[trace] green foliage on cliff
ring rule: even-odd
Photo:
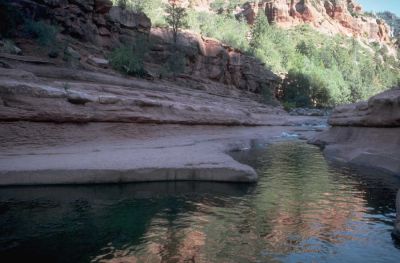
[[[180,30],[187,27],[187,23],[186,19],[187,15],[186,9],[175,4],[176,3],[166,4],[164,11],[165,13],[165,19],[166,23],[170,26],[173,36],[173,40],[175,45],[177,45],[178,35],[179,30]]]
[[[189,10],[187,19],[189,27],[192,30],[209,37],[215,38],[225,43],[242,50],[249,50],[249,43],[247,39],[249,28],[246,22],[236,19],[232,16],[228,15],[217,15],[204,12],[198,12],[191,10]]]
[[[288,72],[283,98],[285,101],[295,102],[297,106],[331,106],[342,103],[355,102],[369,97],[383,90],[398,84],[399,80],[399,63],[393,57],[389,56],[385,48],[378,48],[375,53],[361,45],[357,40],[338,36],[334,37],[325,36],[316,32],[308,26],[301,26],[294,29],[284,31],[269,25],[260,35],[253,31],[253,54],[268,64],[273,71]],[[266,17],[262,15],[257,18],[257,25],[253,28],[256,32],[258,23],[265,24]],[[300,89],[303,96],[294,96],[292,91]]]
[[[236,7],[240,6],[249,1],[243,0],[232,0],[228,1],[222,0],[214,0],[210,5],[211,9],[215,12],[220,13],[224,13],[222,12],[228,13],[236,8]]]
[[[281,100],[285,101],[287,105],[302,106],[333,106],[338,104],[354,102],[365,99],[384,90],[400,84],[400,64],[388,51],[385,47],[378,44],[370,44],[339,35],[332,37],[317,32],[307,25],[300,26],[286,30],[269,24],[264,14],[258,15],[255,26],[251,27],[244,21],[238,19],[230,12],[221,12],[217,10],[233,8],[243,1],[238,0],[233,1],[215,1],[211,6],[215,13],[199,12],[192,9],[188,10],[187,22],[190,29],[203,35],[217,39],[259,59],[269,69],[276,73],[286,76],[283,90],[279,92]],[[151,15],[161,0],[146,0],[152,8],[144,8],[143,11],[151,17],[152,21],[160,20],[160,13]]]
[[[151,19],[153,27],[154,26],[162,26],[166,25],[163,14],[163,0],[144,0],[146,1],[140,0],[112,0],[115,6],[119,6],[124,9],[128,9],[132,10],[136,12],[143,12]]]
[[[232,16],[198,13],[191,11],[189,17],[189,25],[191,29],[207,36],[216,38],[248,53],[256,57],[266,64],[266,67],[277,73],[283,74],[287,76],[280,99],[296,106],[331,106],[343,103],[355,102],[369,97],[379,92],[398,84],[400,79],[399,63],[393,56],[389,55],[387,49],[378,45],[372,50],[354,39],[340,36],[331,37],[317,32],[307,25],[300,26],[293,29],[285,30],[269,24],[265,15],[261,14],[257,17],[256,24],[251,28],[244,22],[239,21]]]

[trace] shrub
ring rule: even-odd
[[[129,75],[140,77],[144,77],[146,74],[144,67],[144,58],[148,50],[148,41],[142,37],[139,37],[134,44],[130,45],[125,45],[117,48],[111,53],[109,58],[111,66],[116,70],[124,74]]]
[[[113,68],[125,74],[134,76],[143,77],[145,73],[143,62],[140,55],[135,52],[135,48],[132,46],[123,46],[116,49],[111,53],[110,58],[110,62]]]
[[[48,24],[43,21],[35,21],[29,20],[25,22],[25,29],[28,33],[33,35],[36,39],[39,44],[45,46],[53,46],[57,43],[56,42],[57,35],[59,31],[57,27]]]
[[[265,15],[257,16],[256,23],[252,31],[252,38],[250,42],[251,53],[265,63],[271,69],[276,72],[289,73],[284,87],[282,99],[299,107],[315,106],[320,107],[332,106],[337,104],[353,102],[367,98],[396,84],[399,78],[399,68],[395,59],[387,55],[387,51],[377,46],[375,54],[360,45],[355,39],[342,37],[329,37],[316,32],[308,26],[301,26],[289,30],[285,30],[266,24]],[[383,63],[375,63],[377,55]]]
[[[232,16],[210,14],[203,12],[200,13],[189,10],[187,19],[189,28],[203,35],[217,39],[236,48],[246,51],[249,49],[249,43],[247,39],[247,35],[250,29],[246,22],[238,20]]]

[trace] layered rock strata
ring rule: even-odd
[[[303,24],[308,24],[322,33],[331,34],[340,34],[364,38],[373,41],[377,41],[383,43],[390,43],[390,27],[381,19],[365,15],[361,6],[352,0],[289,0],[263,0],[256,3],[245,4],[237,15],[243,15],[249,23],[254,23],[257,14],[259,10],[264,10],[269,22],[285,28]]]
[[[315,137],[311,142],[319,145],[323,147],[325,155],[332,160],[351,164],[361,168],[367,168],[371,171],[380,171],[391,174],[400,175],[400,89],[396,88],[374,96],[366,102],[341,106],[336,108],[329,119],[329,124],[333,126],[327,131]]]
[[[283,123],[286,115],[282,108],[269,106],[262,103],[257,95],[214,82],[190,77],[182,77],[173,82],[160,80],[149,81],[109,74],[84,70],[79,70],[43,64],[22,63],[10,60],[5,60],[10,69],[0,68],[0,121],[17,121],[21,120],[32,121],[63,122],[121,122],[154,123],[207,124],[236,125],[272,125],[278,123]]]
[[[144,14],[122,9],[117,6],[112,6],[112,2],[108,0],[87,0],[83,1],[67,0],[17,0],[11,2],[27,17],[33,17],[37,20],[44,20],[58,26],[63,35],[72,37],[77,40],[79,45],[78,50],[84,52],[88,49],[96,50],[100,57],[107,57],[108,53],[115,48],[122,45],[131,45],[140,40],[144,46],[150,47],[145,58],[145,69],[155,78],[159,77],[169,60],[174,59],[174,45],[171,32],[165,29],[151,28],[151,20]],[[190,32],[180,32],[178,44],[183,54],[184,73],[190,75],[260,94],[262,88],[270,88],[272,93],[280,86],[281,78],[265,68],[264,64],[252,57],[248,56],[237,50],[214,39],[206,38]]]

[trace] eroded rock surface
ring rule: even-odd
[[[265,65],[253,57],[245,55],[241,51],[226,45],[215,39],[204,37],[194,33],[188,32],[184,32],[179,35],[178,42],[187,59],[185,73],[200,78],[207,79],[256,93],[261,93],[262,88],[269,87],[273,92],[280,84],[280,79],[277,75],[270,71],[265,69]],[[149,71],[156,72],[165,64],[168,57],[172,56],[172,48],[173,42],[171,33],[165,29],[155,28],[151,30],[150,38],[153,45],[148,62]]]
[[[0,122],[0,185],[74,184],[119,183],[151,181],[167,181],[192,180],[231,182],[253,182],[257,181],[257,175],[253,168],[235,161],[228,153],[232,150],[238,150],[250,147],[253,138],[266,142],[280,137],[283,131],[298,131],[299,127],[242,127],[208,126],[157,125],[126,123],[55,124],[51,123],[12,122]],[[303,129],[304,133],[314,133],[308,129]]]
[[[250,92],[240,90],[212,82],[188,77],[179,79],[175,82],[165,81],[148,81],[89,71],[42,65],[35,65],[22,63],[15,69],[0,68],[0,121],[15,121],[19,120],[34,121],[69,122],[121,122],[154,123],[207,124],[236,125],[271,125],[285,122],[286,113],[279,107],[274,107],[263,104],[258,96]]]
[[[325,155],[329,158],[341,162],[353,164],[358,167],[368,168],[400,176],[400,89],[396,88],[374,96],[366,102],[341,106],[337,107],[333,112],[329,120],[329,124],[334,126],[327,131],[318,135],[309,142],[323,146]]]
[[[167,62],[175,57],[171,32],[165,29],[157,28],[152,28],[150,19],[143,13],[122,9],[117,6],[112,6],[111,0],[81,1],[66,0],[54,1],[41,1],[19,0],[12,3],[28,17],[34,17],[38,20],[50,21],[59,27],[62,35],[75,38],[76,51],[82,53],[95,52],[87,56],[88,63],[94,66],[105,68],[107,63],[103,61],[99,63],[92,56],[101,58],[106,57],[113,49],[122,45],[131,45],[139,41],[146,46],[151,47],[144,59],[146,71],[156,78],[164,72]],[[281,78],[265,68],[264,64],[252,57],[246,55],[241,52],[214,39],[206,38],[190,32],[181,32],[179,38],[179,49],[183,54],[184,73],[241,89],[258,93],[264,88],[270,88],[272,95],[281,83]],[[64,42],[75,42],[67,38]],[[81,53],[73,52],[80,57]]]
[[[367,101],[359,102],[359,103],[340,106],[335,108],[329,121],[332,126],[354,126],[377,127],[400,127],[400,88],[395,88],[374,96]]]

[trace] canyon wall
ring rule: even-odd
[[[257,14],[259,10],[264,10],[269,22],[284,28],[288,28],[303,24],[307,24],[319,31],[328,35],[341,34],[348,36],[360,37],[373,41],[377,41],[383,43],[390,43],[390,28],[383,20],[368,16],[364,14],[362,7],[353,0],[262,0],[257,3],[251,2],[244,5],[238,15],[243,15],[249,23],[254,23]]]
[[[43,21],[58,27],[57,42],[47,46],[40,46],[33,36],[26,34],[22,23],[16,31],[13,41],[20,49],[19,54],[0,53],[0,121],[73,122],[119,122],[229,125],[282,125],[287,123],[287,115],[271,95],[270,105],[265,104],[262,97],[258,93],[268,88],[273,92],[280,79],[255,59],[246,55],[239,51],[216,40],[185,31],[180,32],[178,37],[179,53],[185,58],[185,69],[183,74],[168,78],[160,75],[168,59],[175,59],[172,33],[168,29],[152,28],[150,19],[145,15],[116,7],[108,0],[88,0],[84,1],[68,0],[10,0],[9,3],[14,6],[27,18],[33,21]],[[147,47],[144,63],[147,73],[146,80],[123,75],[111,69],[108,63],[108,56],[113,49],[124,44],[131,45],[139,42]],[[74,64],[70,65],[64,54],[73,57]],[[52,54],[51,50],[56,50],[56,55]]]
[[[169,58],[173,55],[173,46],[172,35],[167,29],[152,28],[150,19],[144,14],[122,9],[112,5],[111,0],[87,0],[83,1],[69,0],[16,0],[11,3],[24,13],[24,17],[30,17],[36,20],[46,20],[59,27],[61,33],[74,38],[78,40],[76,49],[86,49],[90,43],[98,51],[99,55],[105,57],[113,49],[123,44],[133,44],[140,37],[145,40],[150,52],[145,56],[145,68],[153,77],[158,77]],[[280,85],[280,78],[265,68],[263,64],[256,59],[246,55],[241,52],[214,39],[206,38],[190,32],[181,32],[179,36],[179,49],[184,54],[185,74],[191,78],[204,79],[235,87],[244,90],[260,93],[263,88],[270,88],[272,92]]]

